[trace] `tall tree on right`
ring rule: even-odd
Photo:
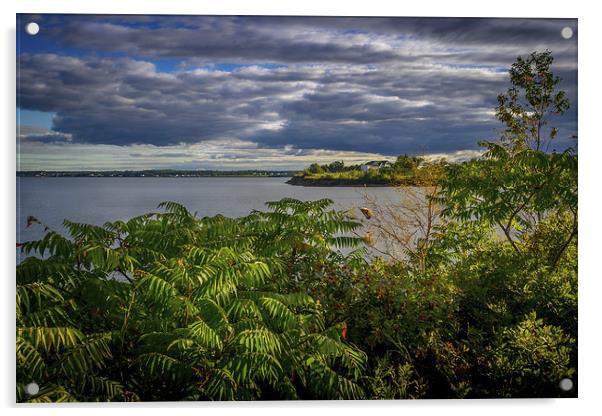
[[[550,265],[555,265],[577,234],[577,157],[574,149],[569,148],[559,153],[548,153],[549,144],[558,134],[557,128],[548,126],[549,115],[562,115],[570,106],[565,92],[557,89],[561,79],[554,75],[551,69],[553,57],[549,50],[542,53],[533,52],[526,59],[519,56],[509,71],[511,86],[506,93],[498,96],[497,117],[506,126],[497,142],[483,141],[479,143],[486,150],[482,157],[463,164],[450,166],[438,200],[444,207],[443,215],[463,221],[479,221],[484,225],[496,226],[502,230],[508,242],[517,253],[525,253],[533,244],[533,239],[524,239],[528,235],[533,236],[539,224],[546,219],[558,221],[558,242],[552,248],[550,240],[546,242]]]
[[[526,58],[518,57],[509,72],[512,85],[505,94],[498,95],[498,105],[496,109],[496,117],[507,126],[502,135],[502,142],[515,151],[527,149],[542,150],[546,151],[550,143],[558,134],[557,128],[547,129],[549,115],[562,115],[569,109],[569,101],[564,91],[555,91],[561,81],[559,77],[554,75],[551,69],[553,58],[551,51],[547,50],[542,53],[533,52]]]

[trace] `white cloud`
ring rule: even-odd
[[[347,164],[356,164],[375,159],[387,159],[385,155],[367,152],[339,151],[324,149],[299,149],[290,145],[280,148],[259,148],[257,143],[233,138],[229,139],[212,140],[190,145],[184,144],[171,146],[135,145],[124,146],[93,144],[77,144],[47,143],[22,139],[20,145],[20,158],[17,170],[129,170],[152,169],[224,169],[228,170],[245,169],[267,169],[300,170],[312,163],[329,163],[336,160],[342,160]]]
[[[481,150],[459,150],[454,152],[444,153],[439,153],[427,154],[423,156],[425,160],[430,162],[440,160],[445,160],[451,163],[461,162],[470,160],[475,158],[479,158],[484,152]]]

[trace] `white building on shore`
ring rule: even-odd
[[[372,161],[365,163],[360,166],[361,171],[366,172],[369,170],[374,169],[379,169],[388,167],[392,167],[392,163],[386,160],[383,160],[379,161]]]

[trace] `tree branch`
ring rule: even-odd
[[[571,233],[568,238],[557,253],[554,258],[551,265],[552,268],[555,268],[562,255],[566,249],[567,249],[570,244],[572,240],[577,234],[578,230],[577,223],[577,214],[578,213],[574,212],[573,221],[573,228]]]

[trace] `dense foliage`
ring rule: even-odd
[[[577,157],[572,148],[561,153],[545,153],[537,139],[542,129],[517,130],[510,135],[517,118],[500,109],[499,118],[510,127],[502,142],[485,142],[483,158],[429,172],[439,186],[427,188],[417,203],[399,208],[405,219],[400,228],[414,227],[417,232],[395,233],[386,213],[365,208],[359,213],[333,211],[329,199],[305,202],[289,198],[267,204],[269,209],[236,219],[221,216],[200,218],[175,202],[161,204],[162,211],[99,226],[65,222],[66,236],[47,228],[43,240],[24,242],[20,250],[29,255],[17,266],[17,400],[35,402],[78,401],[457,398],[577,396]],[[544,84],[541,90],[517,79],[510,100],[517,115],[521,86],[526,87],[527,103],[533,91],[543,91],[561,110],[568,106],[561,95],[546,92],[548,82],[558,83],[549,73],[549,53],[516,62],[510,75],[540,71],[531,81]],[[401,244],[402,257],[388,256],[381,243],[389,237]],[[572,378],[576,388],[566,393],[558,388],[562,378]],[[32,381],[42,386],[39,394],[26,395],[25,386]],[[413,169],[411,158],[400,159],[398,169]],[[380,229],[379,242],[364,232]],[[553,107],[538,98],[535,104],[545,110]],[[36,218],[28,219],[32,225],[44,227]],[[536,123],[546,124],[544,112]]]
[[[273,212],[255,213],[238,221],[220,217],[198,219],[177,203],[162,204],[168,211],[106,224],[102,227],[66,222],[70,239],[49,230],[43,240],[23,244],[25,253],[35,252],[44,258],[29,256],[19,266],[17,272],[17,350],[19,399],[23,399],[22,384],[34,379],[43,388],[33,401],[94,400],[247,400],[259,398],[362,398],[365,394],[356,381],[363,374],[366,358],[364,353],[342,339],[340,327],[326,323],[319,303],[302,291],[290,287],[290,268],[302,257],[304,261],[325,251],[330,244],[346,245],[354,241],[334,234],[354,229],[357,225],[335,212],[323,210],[330,201],[303,203],[291,199],[271,204]]]

